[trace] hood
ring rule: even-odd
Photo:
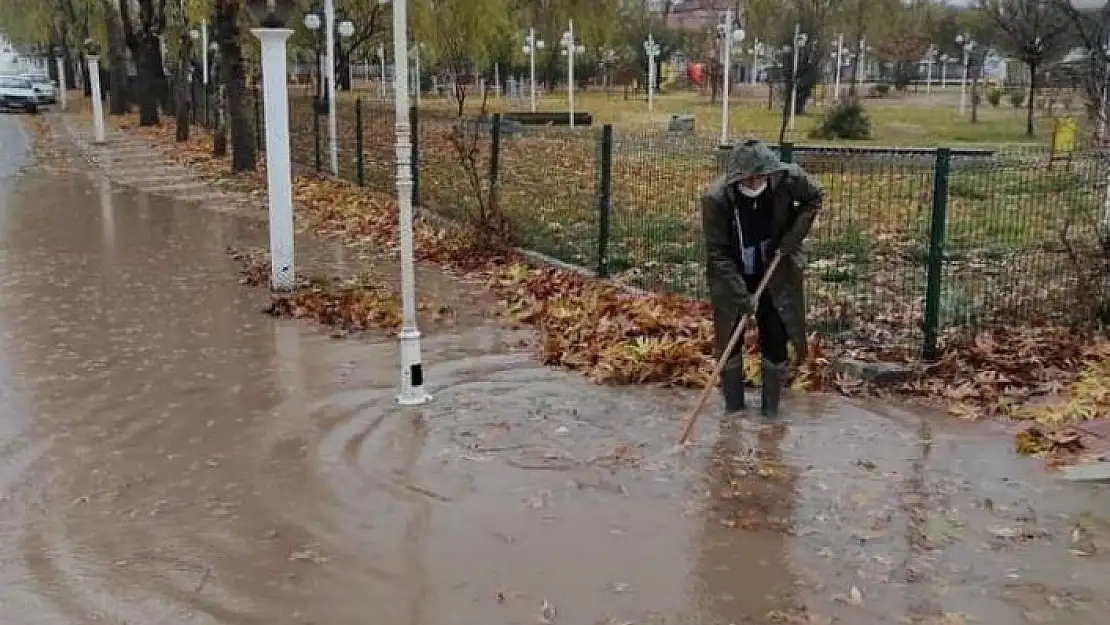
[[[775,153],[764,143],[757,139],[747,139],[733,147],[729,152],[726,159],[725,168],[726,183],[733,184],[749,177],[756,175],[767,175],[786,170],[789,166],[781,161]]]

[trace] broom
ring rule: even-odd
[[[711,375],[710,379],[701,392],[693,406],[683,419],[681,434],[678,441],[679,446],[686,444],[692,433],[698,417],[708,398],[719,381],[724,367],[740,340],[752,314],[752,312],[744,315],[733,332]],[[757,302],[761,297],[782,257],[780,253],[776,254],[767,269],[754,294],[754,298]]]

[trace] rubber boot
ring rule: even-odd
[[[745,409],[745,398],[744,393],[745,379],[742,362],[738,362],[734,365],[732,362],[722,371],[721,378],[721,387],[725,402],[725,406],[726,412],[735,412]]]
[[[788,363],[774,364],[765,359],[762,362],[761,415],[768,420],[777,419],[782,391],[785,384],[788,371]]]

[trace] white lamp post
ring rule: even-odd
[[[652,34],[649,33],[647,40],[644,41],[643,45],[648,62],[648,83],[647,87],[648,103],[649,112],[653,111],[654,97],[654,93],[656,82],[656,59],[660,52],[660,47],[654,39]]]
[[[765,51],[765,47],[763,43],[757,40],[756,40],[751,48],[747,49],[752,58],[749,80],[749,84],[754,85],[757,83],[757,78],[759,70],[759,63],[761,58]]]
[[[379,94],[381,99],[385,99],[386,77],[386,56],[384,44],[378,44],[377,53],[380,63],[380,73]]]
[[[536,52],[544,48],[544,41],[536,38],[535,28],[530,28],[523,47],[523,52],[529,56],[530,72],[530,94],[531,112],[535,113],[537,108],[536,97]]]
[[[284,27],[294,8],[294,0],[247,0],[247,8],[261,27],[250,30],[260,40],[266,141],[267,181],[269,209],[269,228],[271,259],[271,289],[279,291],[290,290],[295,286],[293,208],[291,172],[287,75],[286,77],[287,57],[286,42],[294,31]]]
[[[99,58],[99,46],[91,39],[87,39],[85,43],[91,90],[94,135],[93,144],[102,144],[106,141],[104,115],[100,81]]]
[[[793,131],[795,127],[798,81],[797,77],[799,58],[799,50],[805,46],[808,40],[808,34],[800,32],[800,23],[795,25],[792,49],[793,55],[792,63],[791,86],[791,95],[789,125],[790,130]]]
[[[946,70],[947,64],[950,60],[950,57],[946,54],[944,54],[939,57],[940,67],[941,68],[940,85],[942,89],[946,86]]]
[[[324,97],[327,102],[328,112],[329,172],[337,176],[339,171],[336,99],[335,51],[335,37],[337,33],[344,37],[348,37],[354,34],[354,25],[348,20],[343,20],[337,24],[334,4],[334,0],[324,0],[323,12],[324,16],[322,22],[316,7],[304,15],[304,26],[314,33],[323,27],[325,38],[325,51],[320,61],[319,76],[325,82]]]
[[[732,51],[734,42],[743,42],[746,33],[740,29],[734,28],[732,9],[727,9],[725,15],[724,22],[717,26],[718,37],[723,40],[721,55],[721,60],[723,71],[723,76],[721,122],[721,131],[720,142],[723,146],[728,142],[730,90],[731,80],[730,73],[732,61]]]
[[[208,54],[209,50],[208,35],[208,27],[207,22],[205,19],[201,24],[200,32],[201,36],[202,64],[202,84],[206,86],[208,85],[210,80],[209,73],[209,61]]]
[[[411,47],[410,53],[412,57],[414,65],[412,73],[412,88],[415,99],[415,103],[418,109],[421,104],[421,61],[420,50],[424,47],[424,43],[417,43]]]
[[[401,251],[402,307],[403,319],[400,340],[402,374],[401,387],[396,400],[402,405],[419,405],[429,401],[432,397],[425,391],[421,355],[420,333],[417,324],[416,311],[412,192],[413,184],[411,165],[411,131],[409,115],[409,94],[405,84],[408,74],[407,0],[378,0],[382,4],[393,2],[394,86],[396,147],[397,166],[396,183],[398,195],[397,201],[399,213],[399,238]]]
[[[969,75],[970,59],[970,54],[976,45],[969,35],[961,34],[955,38],[955,41],[961,48],[963,56],[963,74],[961,82],[961,92],[959,108],[959,113],[962,117],[965,113],[967,94],[967,83]]]
[[[574,25],[573,20],[569,20],[568,25],[568,30],[563,33],[561,40],[561,44],[563,48],[562,53],[568,60],[567,68],[568,72],[568,88],[569,126],[572,130],[574,127],[574,93],[575,89],[574,80],[575,56],[576,52],[581,53],[585,50],[583,45],[577,43],[574,36]]]
[[[926,96],[930,95],[933,70],[933,66],[936,62],[937,50],[935,46],[930,45],[926,53],[927,76],[926,91]]]
[[[840,97],[840,88],[841,84],[842,68],[844,64],[846,51],[843,44],[843,34],[839,34],[837,40],[837,47],[834,53],[836,66],[835,71],[834,101],[839,103]]]

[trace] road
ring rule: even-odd
[[[791,397],[789,426],[716,428],[718,413],[707,414],[702,446],[678,456],[669,449],[689,396],[661,389],[607,388],[541,365],[520,344],[523,332],[492,324],[464,325],[431,333],[424,346],[433,403],[403,410],[392,401],[398,377],[395,341],[381,336],[336,341],[314,327],[261,315],[265,294],[241,285],[225,249],[264,244],[265,229],[234,215],[116,187],[93,171],[39,166],[18,117],[0,116],[0,543],[0,601],[7,623],[24,625],[117,624],[334,625],[377,623],[420,625],[845,623],[853,625],[915,623],[1094,624],[1110,609],[1110,493],[1097,487],[1065,485],[1010,452],[1008,437],[924,415],[821,397]]]

